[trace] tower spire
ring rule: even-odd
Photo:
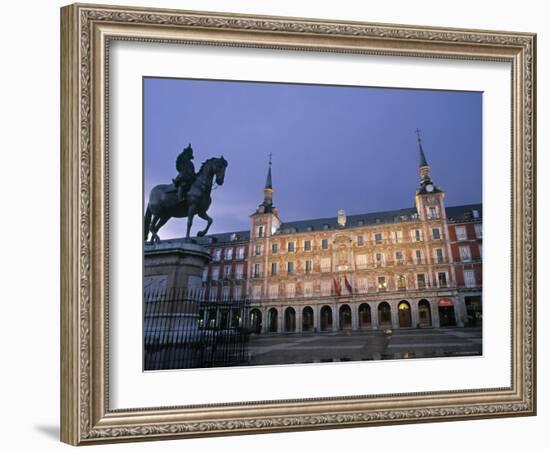
[[[269,160],[268,171],[266,179],[265,186],[263,190],[264,194],[263,202],[259,205],[258,210],[259,213],[269,213],[277,211],[273,206],[273,197],[272,174],[272,153],[269,153]]]
[[[271,172],[272,158],[272,154],[270,151],[269,156],[269,165],[267,177],[265,187],[265,189],[272,189],[272,176]]]
[[[423,149],[421,136],[420,131],[417,127],[416,131],[419,150],[419,169],[420,181],[422,186],[431,183],[430,172],[430,167],[428,163]]]

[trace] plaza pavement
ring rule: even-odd
[[[251,335],[249,347],[250,365],[263,365],[354,361],[438,357],[467,356],[482,356],[482,347],[481,328],[469,328],[449,327],[446,328],[397,329],[390,335],[386,335],[383,330],[369,331],[348,331],[294,334],[277,334]]]

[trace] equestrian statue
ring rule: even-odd
[[[173,179],[171,184],[161,184],[153,187],[149,195],[149,199],[144,218],[144,240],[146,241],[151,234],[150,242],[161,242],[157,232],[171,218],[187,217],[187,225],[186,240],[190,241],[190,233],[194,216],[197,215],[208,222],[206,228],[197,233],[198,237],[205,236],[214,220],[206,213],[211,203],[211,193],[214,182],[219,186],[223,185],[225,173],[228,163],[223,157],[207,159],[196,174],[193,163],[193,150],[190,144],[176,158],[176,168],[178,175]]]

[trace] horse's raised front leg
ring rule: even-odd
[[[199,237],[203,237],[208,231],[210,227],[213,222],[213,220],[205,211],[198,213],[199,217],[207,221],[207,225],[206,228],[198,232],[197,235]]]

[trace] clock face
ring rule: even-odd
[[[434,188],[433,184],[427,184],[425,188],[427,192],[431,192],[435,189]]]

